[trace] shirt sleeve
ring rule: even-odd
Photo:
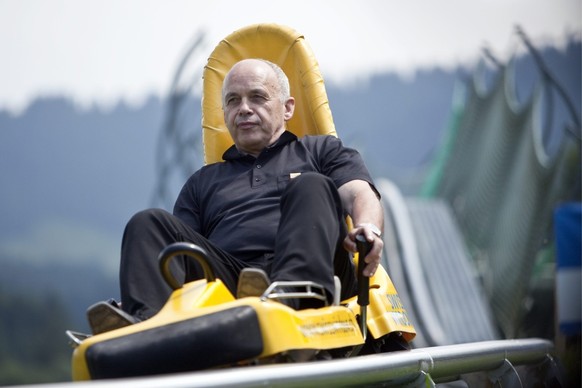
[[[197,185],[196,183],[200,174],[194,173],[187,181],[182,188],[180,193],[178,196],[174,206],[173,213],[175,216],[184,222],[194,230],[200,233],[202,233],[201,229],[200,210],[199,200],[196,189]]]
[[[331,178],[338,188],[347,182],[358,179],[369,182],[373,187],[373,181],[365,164],[361,156],[357,150],[349,147],[345,147],[340,139],[332,136],[318,136],[306,140],[311,143],[310,148],[316,159],[321,173]]]

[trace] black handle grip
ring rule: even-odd
[[[357,271],[358,277],[358,297],[357,301],[359,306],[365,306],[369,305],[369,282],[370,278],[363,275],[363,270],[366,265],[364,259],[369,252],[372,248],[373,244],[367,241],[363,234],[356,235],[356,242],[358,253],[358,267]]]

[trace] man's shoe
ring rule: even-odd
[[[265,271],[257,268],[245,268],[240,272],[237,290],[237,298],[252,297],[260,297],[264,293],[271,283]]]
[[[108,302],[98,302],[87,309],[87,317],[93,334],[99,334],[124,327],[137,323],[139,320],[130,315]]]

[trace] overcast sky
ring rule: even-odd
[[[0,0],[0,109],[21,110],[36,96],[61,95],[72,97],[81,105],[93,104],[112,105],[122,98],[131,103],[138,103],[147,95],[153,93],[162,96],[167,93],[177,64],[198,33],[205,31],[206,46],[200,49],[199,57],[204,60],[217,42],[236,29],[253,23],[272,22],[288,25],[304,35],[316,54],[326,81],[335,83],[354,82],[354,78],[377,72],[396,71],[410,75],[416,68],[435,65],[451,66],[472,61],[486,43],[501,58],[507,57],[517,43],[513,28],[518,23],[536,43],[560,45],[567,35],[581,36],[581,0],[445,0],[435,1],[335,0],[331,1],[301,0],[286,2],[267,0],[232,1],[136,0]]]

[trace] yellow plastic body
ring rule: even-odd
[[[72,360],[73,380],[91,380],[85,357],[86,351],[96,343],[215,312],[240,306],[252,306],[257,313],[264,347],[259,359],[268,357],[292,350],[311,349],[330,349],[361,345],[365,342],[356,319],[361,312],[355,297],[343,302],[341,306],[336,306],[296,311],[276,301],[261,301],[257,296],[236,300],[218,278],[212,282],[201,280],[189,283],[172,293],[162,310],[149,320],[130,326],[88,338],[75,349]],[[202,122],[206,164],[222,161],[223,152],[233,144],[223,119],[221,92],[223,79],[232,65],[244,58],[263,58],[280,65],[289,77],[292,95],[297,99],[294,118],[288,122],[288,129],[298,136],[313,134],[337,136],[318,63],[302,35],[289,28],[273,24],[258,24],[236,31],[220,42],[211,55],[205,68],[202,107],[203,117]],[[383,268],[379,267],[376,273],[370,280],[370,303],[368,307],[367,322],[369,333],[373,338],[379,338],[393,332],[400,332],[408,342],[416,336],[414,328],[408,319],[391,279]]]
[[[208,283],[204,280],[192,282],[173,292],[164,307],[152,318],[137,324],[94,336],[85,340],[74,350],[72,362],[73,380],[90,380],[91,376],[86,361],[85,354],[90,347],[97,343],[189,319],[199,316],[233,308],[243,305],[253,307],[258,316],[263,343],[263,352],[257,359],[265,358],[291,350],[318,349],[328,349],[353,346],[363,343],[363,338],[353,312],[349,309],[339,306],[330,306],[325,308],[296,311],[276,301],[262,301],[257,297],[250,297],[236,300],[218,278],[216,281]]]
[[[252,307],[257,312],[263,343],[263,351],[258,360],[293,350],[344,348],[363,344],[364,340],[357,322],[357,316],[360,310],[355,297],[343,302],[341,306],[330,306],[317,309],[294,310],[278,302],[269,300],[262,301],[257,297],[235,299],[221,281],[208,282],[204,280],[194,281],[173,292],[164,307],[152,318],[137,324],[94,336],[85,340],[74,350],[72,362],[73,380],[90,380],[91,376],[86,363],[85,353],[94,344],[116,338],[223,310],[231,309],[243,305]],[[408,342],[414,338],[415,332],[407,317],[406,312],[400,303],[397,293],[387,273],[381,267],[371,279],[370,301],[367,323],[369,334],[376,339],[393,332],[400,332]]]

